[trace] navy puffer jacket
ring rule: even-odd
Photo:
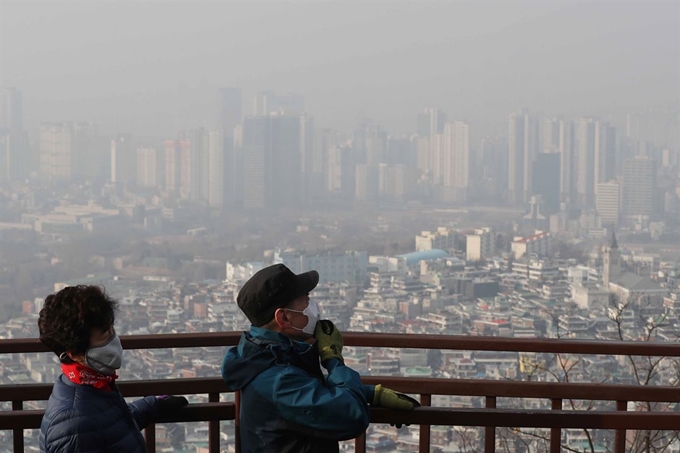
[[[147,452],[145,442],[140,430],[147,426],[158,414],[157,399],[153,396],[146,397],[128,405],[118,390],[110,392],[100,390],[91,386],[74,384],[62,374],[56,381],[41,423],[40,444],[40,453],[140,453]]]

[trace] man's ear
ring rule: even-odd
[[[280,308],[276,310],[274,315],[274,319],[276,323],[281,329],[288,328],[291,326],[290,320],[288,318],[285,310],[281,308]]]

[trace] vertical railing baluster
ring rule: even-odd
[[[495,436],[495,427],[485,427],[485,442],[484,449],[485,453],[494,453],[496,441]],[[497,401],[496,402],[496,397],[491,397],[487,396],[485,399],[485,407],[489,409],[495,409]]]
[[[241,395],[241,391],[236,391],[234,394],[234,399],[235,409],[234,422],[235,434],[234,432],[235,440],[235,453],[241,453],[240,425],[240,415]]]
[[[155,424],[151,423],[144,429],[144,434],[146,446],[148,453],[155,453],[155,449],[156,445],[155,439],[156,435]]]
[[[550,453],[560,453],[561,449],[561,428],[552,428],[550,431]],[[551,399],[551,410],[562,410],[562,399]]]
[[[210,453],[220,453],[220,420],[211,420],[208,422],[209,432],[208,430],[209,438],[209,445],[208,445]],[[210,404],[219,402],[220,397],[219,393],[212,392],[208,394]]]
[[[24,442],[23,429],[18,428],[13,430],[13,442],[14,452],[24,452]],[[12,401],[12,411],[18,411],[23,410],[23,401]]]
[[[366,453],[366,434],[365,430],[362,434],[355,439],[355,453]]]
[[[421,453],[429,453],[430,449],[431,425],[420,425],[419,451]],[[421,394],[420,400],[421,406],[431,406],[431,394]]]
[[[625,453],[626,439],[626,429],[619,429],[621,430],[616,430],[615,435],[615,440],[614,449],[615,453]],[[627,401],[616,401],[616,411],[627,411]]]

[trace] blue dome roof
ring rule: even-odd
[[[402,257],[406,259],[407,267],[418,263],[424,260],[431,260],[449,257],[449,254],[443,250],[439,249],[432,249],[428,250],[415,252],[399,255],[396,257]]]

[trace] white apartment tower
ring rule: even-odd
[[[467,198],[467,192],[469,185],[470,159],[469,134],[469,125],[461,121],[456,121],[445,125],[444,144],[443,180],[445,199],[449,201],[464,202]]]
[[[531,194],[531,170],[533,159],[537,152],[538,144],[538,123],[529,114],[527,110],[521,110],[510,115],[509,124],[509,136],[508,191],[508,202],[516,204],[524,203],[528,201]]]

